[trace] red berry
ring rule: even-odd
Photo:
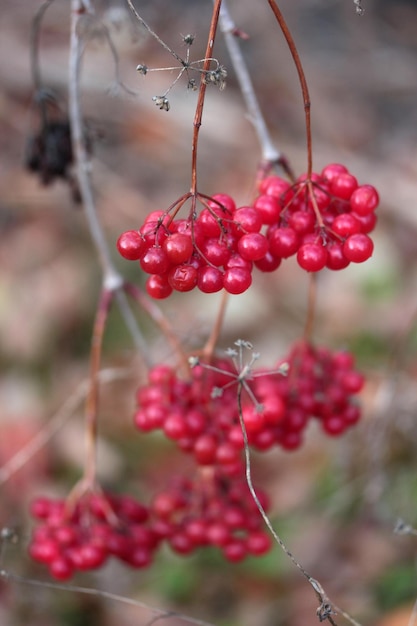
[[[350,199],[351,210],[360,215],[365,216],[373,212],[377,207],[379,203],[379,197],[375,188],[370,185],[361,185],[353,193]]]
[[[190,265],[185,264],[181,264],[171,269],[168,274],[168,281],[172,288],[178,291],[182,292],[186,292],[192,290],[196,286],[198,278],[198,273],[197,269]]]
[[[169,261],[173,265],[178,265],[187,261],[191,256],[193,252],[193,244],[190,236],[182,233],[177,232],[168,237],[163,244],[163,248]]]
[[[121,234],[117,241],[117,248],[121,256],[128,260],[137,260],[141,258],[147,247],[146,243],[139,232],[134,230],[130,230]]]
[[[214,267],[209,266],[205,266],[198,270],[198,274],[197,287],[204,293],[212,293],[220,291],[223,287],[223,273],[218,269]]]
[[[362,263],[372,256],[374,246],[372,239],[365,234],[361,233],[357,233],[347,238],[343,246],[343,254],[349,261],[357,263]]]
[[[168,259],[167,255],[163,248],[155,246],[151,246],[145,253],[140,260],[140,265],[142,269],[146,272],[150,274],[163,274],[167,272],[170,267],[170,263]]]
[[[322,171],[321,176],[328,181],[332,181],[335,178],[342,174],[348,173],[348,169],[344,165],[340,164],[328,164]]]
[[[168,297],[172,293],[173,289],[169,283],[166,276],[155,275],[151,275],[147,280],[146,285],[146,290],[149,295],[153,298],[158,299],[163,299]]]
[[[238,252],[245,260],[256,261],[262,259],[268,251],[268,241],[265,236],[259,233],[250,233],[242,236],[238,242]]]
[[[300,241],[299,237],[293,228],[282,227],[273,230],[270,234],[269,239],[269,250],[275,257],[282,258],[286,258],[291,256],[296,253],[300,245]]]
[[[261,219],[263,224],[271,225],[277,222],[279,218],[281,210],[281,205],[277,198],[273,196],[268,194],[269,195],[262,195],[257,198],[254,204],[254,206],[259,215]]]
[[[330,192],[338,198],[345,200],[349,200],[351,196],[355,190],[358,186],[357,179],[352,175],[348,173],[343,173],[338,176],[333,178],[330,183]]]
[[[233,219],[235,223],[239,226],[239,231],[242,231],[246,233],[253,232],[259,232],[262,226],[262,219],[260,213],[255,208],[249,207],[241,207],[234,212]]]
[[[319,271],[325,267],[327,259],[327,251],[325,247],[318,243],[306,243],[299,247],[297,254],[297,262],[302,268],[309,272],[315,272]]]
[[[330,243],[327,247],[327,256],[326,267],[332,270],[338,270],[346,268],[351,262],[344,256],[343,251],[343,244],[336,242],[334,243]]]
[[[350,213],[342,213],[335,217],[332,223],[331,230],[337,235],[343,238],[361,231],[361,225],[359,221]]]
[[[252,279],[250,271],[237,267],[233,267],[226,270],[224,274],[223,281],[223,286],[227,292],[235,295],[240,294],[246,291],[250,286],[252,282]]]
[[[258,260],[253,263],[260,271],[265,272],[270,272],[274,271],[281,265],[282,259],[277,257],[273,256],[271,252],[267,250],[267,252],[263,258]]]

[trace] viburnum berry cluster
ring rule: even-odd
[[[299,342],[279,364],[275,373],[252,368],[242,390],[241,404],[243,420],[250,445],[261,452],[277,445],[289,451],[301,445],[303,432],[311,419],[316,418],[328,435],[339,435],[360,419],[360,409],[354,398],[364,386],[364,376],[354,369],[354,358],[350,352],[333,352],[325,348],[317,348],[306,342]],[[242,453],[244,442],[236,398],[239,376],[233,359],[214,359],[209,366],[201,362],[191,370],[191,377],[187,380],[181,379],[174,368],[159,365],[150,370],[147,385],[140,387],[137,393],[138,409],[134,418],[136,427],[143,433],[159,429],[183,451],[191,454],[198,465],[216,466],[226,476],[242,474]],[[284,363],[287,370],[287,376],[281,374]]]
[[[157,211],[150,213],[139,230],[130,230],[121,234],[117,242],[117,247],[121,255],[128,260],[138,260],[142,269],[150,275],[145,286],[150,296],[158,299],[167,298],[174,290],[184,292],[198,287],[203,293],[213,293],[223,289],[232,294],[244,293],[251,285],[253,266],[264,272],[272,272],[280,266],[282,259],[295,255],[301,268],[309,272],[316,272],[326,268],[339,271],[352,263],[362,263],[373,254],[373,243],[369,235],[376,223],[375,211],[379,201],[377,192],[372,185],[359,185],[357,180],[342,164],[329,164],[320,174],[302,175],[293,184],[278,176],[267,177],[260,184],[260,193],[251,205],[237,208],[233,198],[225,194],[217,194],[210,198],[198,194],[205,206],[197,217],[193,214],[186,219],[171,217],[169,212]],[[182,200],[174,206],[177,213],[182,205]]]
[[[97,569],[104,565],[110,556],[134,568],[143,568],[151,565],[155,551],[166,540],[174,552],[185,556],[200,547],[210,546],[219,548],[226,559],[235,563],[249,555],[258,556],[266,553],[271,548],[271,541],[266,532],[262,530],[262,518],[242,477],[230,479],[213,472],[206,475],[197,476],[196,481],[177,477],[167,490],[159,493],[148,508],[129,496],[118,496],[93,493],[83,497],[72,507],[65,501],[39,497],[32,502],[31,515],[41,522],[34,530],[29,548],[29,555],[36,561],[47,565],[51,576],[59,580],[68,580],[75,572]],[[257,491],[264,508],[268,509],[268,499],[262,491]]]
[[[117,557],[130,566],[138,568],[150,565],[153,553],[159,542],[158,536],[149,525],[149,513],[147,507],[129,496],[117,496],[92,493],[84,496],[73,505],[61,500],[53,500],[43,497],[35,499],[31,506],[31,515],[42,522],[34,529],[28,553],[34,560],[48,565],[51,576],[59,580],[70,579],[76,570],[84,571],[98,568],[104,565],[109,556]]]

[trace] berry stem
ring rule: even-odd
[[[313,332],[316,308],[317,298],[317,273],[313,272],[309,276],[308,302],[307,309],[307,313],[303,336],[305,343],[310,344]]]
[[[247,432],[243,416],[242,397],[242,391],[244,387],[244,381],[238,382],[237,397],[240,424],[244,442],[245,464],[245,472],[247,485],[251,495],[268,529],[276,542],[290,560],[306,579],[313,589],[320,604],[317,610],[317,614],[320,621],[328,620],[333,626],[337,626],[332,616],[336,607],[331,603],[321,584],[317,580],[313,578],[295,557],[275,530],[265,510],[262,505],[254,488],[252,480],[251,462],[249,445]],[[357,626],[360,626],[347,614],[343,613],[344,616]]]
[[[86,401],[86,460],[84,476],[87,485],[92,488],[95,483],[96,477],[96,453],[97,431],[97,423],[99,392],[99,373],[101,358],[103,337],[110,308],[115,294],[110,290],[103,288],[100,297],[97,309],[91,344],[90,361],[90,386]]]
[[[151,298],[148,298],[142,290],[136,285],[126,282],[124,286],[125,292],[133,298],[149,316],[160,329],[167,339],[173,350],[178,357],[179,363],[184,375],[188,377],[190,373],[190,369],[187,356],[183,349],[182,345],[169,321],[164,315],[159,307],[154,302]]]
[[[225,290],[223,290],[220,303],[219,308],[216,319],[211,332],[204,347],[202,351],[203,356],[210,360],[212,357],[222,328],[227,306],[229,295]]]
[[[292,57],[297,70],[298,75],[303,97],[305,117],[307,148],[307,180],[310,180],[313,166],[312,161],[312,147],[311,124],[311,102],[307,83],[304,71],[295,42],[282,13],[275,1],[276,0],[267,0],[273,12],[285,38]]]
[[[222,0],[215,0],[211,21],[207,44],[200,82],[198,97],[193,125],[192,152],[192,160],[191,187],[190,192],[194,197],[197,192],[197,152],[199,132],[202,122],[202,117],[207,84],[205,80],[206,75],[209,70],[212,59],[212,52],[219,20],[220,9]]]
[[[81,60],[84,47],[79,35],[82,30],[80,24],[86,10],[86,3],[81,0],[72,0],[71,9],[71,27],[69,60],[68,101],[72,143],[76,176],[87,221],[90,233],[98,253],[100,263],[103,271],[105,288],[117,293],[116,299],[124,320],[136,347],[146,359],[148,352],[147,345],[133,316],[122,290],[124,280],[114,266],[103,230],[97,214],[90,173],[91,169],[85,141],[85,128],[83,123],[80,102],[80,78]]]

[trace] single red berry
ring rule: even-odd
[[[217,267],[224,266],[227,262],[231,254],[226,244],[222,242],[215,238],[208,238],[200,247],[201,255],[205,261]]]
[[[261,219],[262,223],[267,225],[271,225],[277,222],[279,218],[281,210],[281,205],[278,199],[272,195],[266,194],[267,195],[262,195],[257,198],[254,204],[254,207],[258,213]]]
[[[196,286],[198,278],[198,273],[197,269],[190,265],[186,264],[182,264],[172,268],[168,273],[168,281],[172,288],[178,291],[182,292],[186,292],[192,290]]]
[[[326,267],[332,270],[340,270],[346,268],[351,262],[344,256],[343,251],[343,243],[334,242],[327,245],[327,256]]]
[[[332,181],[335,178],[342,174],[348,173],[348,169],[344,165],[334,163],[336,164],[330,164],[325,167],[322,171],[321,176],[328,181]]]
[[[367,235],[362,233],[358,233],[347,238],[343,246],[343,255],[350,261],[356,263],[362,263],[372,256],[374,246],[371,238]]]
[[[234,201],[232,197],[226,194],[219,193],[212,196],[208,203],[210,207],[215,209],[220,208],[222,209],[224,213],[227,212],[230,214],[236,210],[236,206]]]
[[[373,231],[376,225],[377,221],[377,216],[374,211],[365,215],[360,215],[356,213],[352,213],[361,225],[361,233],[368,234]]]
[[[355,190],[357,189],[358,185],[357,179],[352,175],[348,173],[343,173],[338,176],[333,178],[330,183],[330,192],[335,196],[343,200],[349,200]]]
[[[342,213],[335,217],[332,223],[331,229],[334,233],[342,238],[344,238],[353,234],[361,232],[361,225],[359,221],[350,213]]]
[[[155,275],[151,275],[147,280],[146,285],[146,290],[149,296],[156,299],[163,299],[168,297],[172,293],[173,289],[169,283],[166,276]]]
[[[263,258],[258,260],[253,263],[260,271],[265,272],[273,272],[281,265],[282,259],[274,256],[269,250]]]
[[[223,274],[219,269],[210,266],[206,266],[199,269],[198,272],[197,287],[204,293],[214,293],[220,291],[223,287]]]
[[[238,231],[246,233],[253,232],[259,232],[262,226],[262,219],[260,214],[254,207],[239,207],[234,213],[233,218],[234,222],[238,225]]]
[[[379,197],[375,188],[371,185],[361,185],[353,193],[350,199],[351,210],[360,215],[365,216],[374,211],[377,207],[379,203]]]
[[[170,267],[170,262],[166,253],[162,247],[152,246],[145,253],[140,260],[140,265],[142,269],[146,272],[150,274],[163,274],[167,272]]]
[[[306,243],[299,247],[297,254],[297,261],[301,268],[309,272],[315,272],[319,271],[325,267],[327,259],[327,251],[325,247],[319,243]]]
[[[246,291],[250,286],[252,282],[252,279],[250,271],[237,267],[233,267],[226,270],[223,277],[223,286],[227,292],[235,295],[240,294]]]
[[[193,252],[193,245],[191,236],[177,232],[168,237],[163,244],[163,248],[169,261],[173,265],[178,265],[189,260]]]
[[[309,210],[298,210],[290,214],[288,221],[288,225],[296,231],[300,236],[306,233],[313,232],[316,223],[315,216],[313,212]]]
[[[74,570],[73,566],[67,558],[59,556],[50,563],[49,567],[51,575],[58,580],[62,581],[67,580],[72,577]]]
[[[139,260],[147,248],[147,244],[139,232],[134,230],[129,230],[120,235],[117,241],[117,248],[121,256],[128,260]]]
[[[238,252],[245,260],[256,261],[262,259],[268,251],[268,241],[265,236],[259,233],[248,233],[241,237],[238,242]]]
[[[293,255],[298,251],[300,244],[299,236],[293,228],[285,227],[280,227],[282,228],[273,229],[269,237],[269,249],[272,255],[279,258],[287,258]]]
[[[251,554],[259,556],[267,553],[272,547],[272,543],[271,539],[269,535],[263,531],[252,531],[248,536],[246,542],[246,546],[248,550]]]

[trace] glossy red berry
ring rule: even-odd
[[[130,230],[121,234],[117,241],[117,248],[121,256],[128,260],[139,260],[147,248],[147,244],[138,231]]]
[[[350,261],[356,263],[362,263],[372,256],[374,246],[372,240],[368,235],[362,233],[358,233],[347,238],[343,246],[343,255]]]
[[[299,247],[297,254],[297,262],[302,268],[309,272],[315,272],[319,271],[325,267],[327,260],[327,250],[321,243],[306,243]]]

